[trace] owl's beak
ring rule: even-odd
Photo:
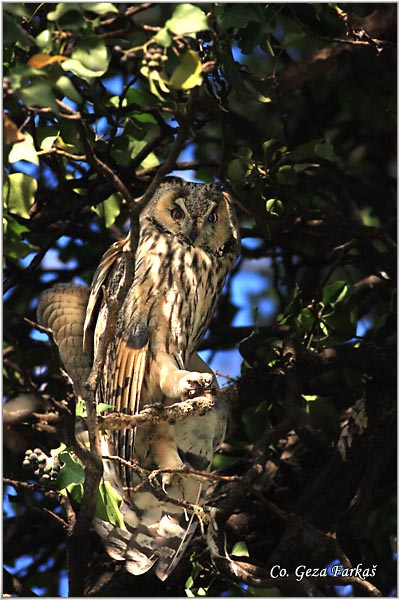
[[[193,223],[193,224],[189,232],[188,236],[191,242],[194,243],[198,236],[198,230],[197,223]]]

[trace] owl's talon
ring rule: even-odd
[[[182,399],[192,399],[196,397],[201,396],[206,392],[213,391],[215,381],[213,375],[208,373],[186,372],[182,372],[185,374],[181,376],[177,386],[178,390],[177,396]]]
[[[182,482],[179,473],[164,473],[161,477],[161,487],[164,493],[168,494],[168,492],[166,488],[171,486],[173,485],[179,489],[182,490]]]

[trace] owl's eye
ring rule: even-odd
[[[217,222],[218,218],[218,214],[217,214],[216,210],[213,210],[208,217],[208,221],[211,223],[213,223]]]
[[[171,211],[171,215],[174,220],[179,221],[184,219],[184,212],[182,209],[178,207],[174,207]]]

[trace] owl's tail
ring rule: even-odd
[[[104,460],[104,477],[113,487],[123,499],[119,508],[122,514],[125,528],[118,527],[108,522],[96,518],[94,523],[96,532],[101,536],[107,553],[115,560],[124,562],[123,567],[133,575],[142,575],[154,566],[154,572],[160,580],[165,580],[176,566],[184,552],[197,526],[197,518],[182,507],[173,503],[159,500],[149,492],[139,492],[132,494],[128,497],[121,488],[121,480],[114,462],[109,460]],[[168,487],[168,494],[173,498],[194,498],[194,503],[199,500],[202,485],[197,481],[188,478]],[[107,440],[103,437],[102,444],[103,455],[110,455],[110,449]]]
[[[83,391],[83,387],[90,373],[90,365],[91,359],[89,353],[83,351],[83,327],[88,299],[90,292],[89,288],[74,284],[60,284],[44,291],[41,295],[37,309],[38,320],[41,325],[51,331],[54,341],[57,345],[62,362],[68,374],[72,379],[76,393],[81,396]]]
[[[196,528],[196,523],[192,521],[188,529],[184,530],[182,538],[179,531],[181,529],[178,520],[168,515],[164,515],[159,523],[157,523],[158,528],[148,527],[142,523],[136,527],[131,525],[132,520],[131,515],[127,516],[130,511],[134,513],[129,507],[123,507],[126,530],[124,530],[109,523],[96,518],[95,523],[96,532],[102,537],[105,548],[110,557],[117,561],[124,561],[124,568],[130,573],[137,576],[145,573],[154,567],[154,572],[160,580],[164,581],[170,574],[178,563],[188,544]],[[165,530],[169,530],[166,536]]]

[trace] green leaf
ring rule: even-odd
[[[329,316],[323,317],[331,329],[330,334],[336,341],[345,341],[351,339],[356,335],[357,323],[357,311],[356,306],[353,305],[353,302],[343,302],[339,303],[337,301],[334,311]]]
[[[230,28],[234,28],[237,29],[246,27],[251,22],[261,23],[264,16],[257,6],[255,6],[249,3],[228,3],[223,6],[223,13],[218,19],[218,23],[222,29],[226,30]]]
[[[318,399],[318,396],[316,395],[302,395],[302,398],[307,402],[312,402]]]
[[[40,32],[35,38],[36,44],[41,51],[49,53],[53,50],[53,26],[51,26],[51,31],[50,28],[46,29]]]
[[[257,588],[250,586],[249,585],[246,591],[246,596],[253,596],[265,598],[267,597],[278,598],[282,595],[279,589],[277,588],[270,587],[266,588]]]
[[[122,202],[123,198],[120,192],[116,192],[110,196],[104,201],[99,204],[92,209],[100,216],[104,223],[107,228],[114,224],[115,220],[119,216],[121,209]]]
[[[20,17],[27,18],[31,16],[31,12],[26,4],[21,2],[4,2],[2,5],[4,12]]]
[[[316,163],[305,162],[303,163],[299,163],[292,165],[292,166],[296,173],[300,173],[310,168],[318,168],[321,166],[320,165]]]
[[[147,139],[135,139],[129,136],[129,140],[125,139],[125,143],[129,141],[129,145],[128,152],[130,152],[130,158],[134,159],[137,155],[147,144]],[[151,168],[155,167],[159,165],[159,160],[156,155],[151,151],[142,161],[139,166],[142,168]]]
[[[277,141],[274,137],[270,139],[265,141],[262,145],[264,156],[267,159],[271,158],[277,145]]]
[[[90,84],[93,79],[102,76],[105,72],[102,70],[94,71],[85,67],[80,61],[73,59],[64,61],[62,67],[65,71],[69,71],[88,82]]]
[[[55,82],[54,87],[70,99],[78,104],[82,103],[83,100],[82,97],[72,82],[70,78],[65,75],[61,75]]]
[[[164,98],[161,93],[167,94],[169,93],[169,89],[166,84],[165,76],[165,72],[161,73],[152,69],[150,69],[146,66],[143,66],[140,70],[141,74],[148,79],[150,90],[150,92],[156,96],[159,100],[163,102]]]
[[[280,216],[284,211],[284,207],[282,202],[279,199],[273,198],[266,201],[266,209],[267,213],[271,216],[276,217]]]
[[[194,594],[189,590],[194,587],[194,583],[198,576],[202,570],[202,568],[200,564],[196,561],[195,557],[195,553],[193,553],[190,557],[190,561],[192,564],[192,570],[191,574],[188,578],[185,583],[185,591],[188,597],[194,597]]]
[[[33,245],[28,242],[21,239],[23,233],[28,232],[29,229],[15,220],[10,214],[3,214],[3,255],[11,259],[16,260],[24,258],[31,253],[36,251],[38,247]]]
[[[342,301],[346,296],[349,290],[349,288],[346,281],[339,280],[327,285],[323,288],[322,302],[325,306],[329,304],[333,306],[337,303]]]
[[[19,162],[17,161],[24,160],[30,162],[36,165],[39,165],[39,160],[32,136],[28,133],[25,133],[25,139],[21,141],[14,144],[9,154],[8,159],[9,163]]]
[[[165,27],[159,31],[154,37],[153,40],[158,44],[166,48],[171,47],[173,44],[173,38],[174,36],[172,32],[170,31]]]
[[[244,78],[243,82],[246,89],[256,100],[262,103],[270,103],[272,100],[270,96],[265,96],[262,92],[258,91],[252,83],[248,80]]]
[[[121,504],[122,500],[121,496],[118,494],[108,481],[104,481],[100,483],[95,515],[102,520],[107,521],[126,531],[123,517],[119,508]]]
[[[277,182],[281,185],[296,185],[298,181],[296,173],[292,165],[282,165],[276,174],[276,178]]]
[[[282,43],[283,47],[288,47],[300,40],[304,38],[306,35],[305,31],[304,31],[296,20],[288,18],[282,15],[279,15],[277,22],[282,29],[285,33],[284,39]]]
[[[59,453],[58,458],[63,464],[56,480],[57,489],[60,490],[66,489],[71,492],[74,486],[83,484],[85,479],[85,475],[83,467],[72,457],[69,451],[66,450]]]
[[[300,313],[297,318],[297,321],[306,332],[310,331],[313,327],[316,321],[315,315],[313,313],[308,307],[305,307]]]
[[[58,114],[59,110],[55,100],[55,95],[50,84],[44,81],[36,81],[31,84],[21,88],[19,91],[19,95],[26,106],[34,106],[50,108]]]
[[[92,3],[84,3],[83,6],[84,10],[93,12],[101,16],[104,16],[111,13],[118,14],[119,12],[115,5],[111,3],[106,2],[96,3]]]
[[[96,413],[99,414],[100,414],[106,411],[106,410],[115,408],[114,405],[112,405],[105,403],[101,403],[96,404]]]
[[[198,6],[190,4],[183,3],[181,4],[177,4],[171,19],[166,22],[165,27],[177,35],[189,35],[200,31],[204,31],[210,29],[206,15]]]
[[[25,218],[29,218],[29,211],[35,199],[35,194],[37,190],[37,180],[23,173],[13,173],[6,178],[4,183],[3,194],[4,204],[10,213],[13,213]]]
[[[143,90],[131,86],[126,95],[126,98],[129,104],[133,104],[142,105],[150,104],[153,100],[150,94],[149,94]]]
[[[61,442],[59,446],[56,448],[50,450],[50,453],[52,457],[55,457],[59,455],[59,454],[67,449],[66,445],[62,442]]]
[[[63,3],[57,3],[55,9],[47,14],[47,20],[52,21],[57,21],[67,13],[70,12],[77,12],[82,13],[82,6],[80,3],[68,2]]]
[[[169,85],[175,89],[188,90],[201,85],[203,80],[202,75],[202,63],[196,52],[189,50],[182,56],[180,63],[175,70],[170,78]]]
[[[80,398],[77,403],[75,409],[75,415],[78,417],[86,417],[86,404],[84,400]]]
[[[323,141],[325,142],[320,142],[315,145],[314,150],[315,154],[320,157],[330,161],[335,161],[337,158],[334,152],[334,150],[333,145],[329,142]]]
[[[231,554],[237,556],[243,556],[250,557],[249,552],[246,544],[245,541],[239,541],[233,546]]]
[[[248,165],[244,160],[237,158],[228,163],[227,174],[229,179],[233,182],[242,183],[243,185],[247,173],[249,169]]]
[[[273,57],[275,57],[275,53],[271,44],[270,39],[269,37],[266,37],[264,42],[261,44],[261,48]]]
[[[40,146],[41,150],[48,151],[52,148],[54,144],[58,137],[58,133],[55,135],[49,136],[43,139]]]
[[[93,78],[100,77],[107,71],[109,62],[109,57],[107,48],[103,40],[96,36],[87,37],[76,45],[75,49],[71,55],[71,59],[64,61],[61,65],[64,71],[70,71],[89,82]]]
[[[319,139],[314,139],[304,144],[301,144],[292,150],[290,154],[291,161],[295,163],[312,158],[315,154],[315,147],[322,142],[324,142],[323,138],[317,138]]]

